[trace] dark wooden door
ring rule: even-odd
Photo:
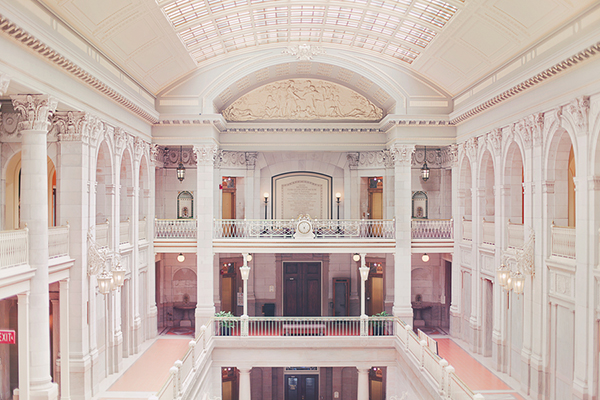
[[[285,375],[285,400],[318,400],[318,375]]]
[[[349,316],[349,278],[334,278],[333,280],[334,316]]]
[[[312,262],[286,262],[284,265],[284,316],[321,316],[321,272],[320,263]]]

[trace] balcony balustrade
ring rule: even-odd
[[[157,219],[155,222],[155,239],[191,239],[195,240],[197,235],[197,220],[193,219]]]
[[[28,229],[23,229],[21,230],[12,230],[0,232],[0,270],[21,265],[28,264]]]
[[[482,227],[482,241],[484,244],[493,245],[495,244],[495,223],[492,221],[486,221],[484,217]]]
[[[69,256],[69,227],[67,224],[66,226],[50,227],[48,234],[48,242],[49,258],[52,259],[62,257]]]
[[[463,240],[468,241],[472,241],[472,221],[463,219],[463,224],[462,222],[463,228],[463,237],[462,235]]]
[[[552,225],[551,230],[552,243],[551,248],[551,252],[552,256],[576,259],[576,249],[575,245],[576,241],[576,232],[574,227],[568,227]]]
[[[509,221],[507,226],[508,230],[508,248],[522,248],[524,244],[524,225],[522,224],[513,223]]]
[[[453,239],[453,225],[454,223],[452,219],[414,219],[412,222],[412,239]]]
[[[119,243],[120,245],[130,243],[130,239],[131,223],[129,218],[126,219],[128,220],[122,221],[120,222],[119,229]]]

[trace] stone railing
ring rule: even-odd
[[[368,238],[385,239],[395,239],[395,220],[319,220],[315,219],[310,221],[312,225],[312,232],[316,239],[364,239]],[[268,220],[225,220],[217,219],[214,223],[213,237],[217,239],[228,238],[265,238],[292,239],[296,233],[297,220],[284,220],[280,219]]]
[[[108,220],[106,223],[102,224],[97,224],[95,228],[95,241],[97,245],[101,248],[104,247],[108,247],[109,243],[109,225]]]
[[[472,221],[463,219],[462,223],[463,229],[463,234],[462,236],[463,240],[472,241]]]
[[[412,219],[412,239],[453,239],[453,219]]]
[[[145,216],[143,219],[139,220],[138,234],[139,236],[138,238],[140,241],[145,240],[147,239],[146,235],[147,229],[147,220]]]
[[[155,219],[155,239],[196,239],[197,235],[197,220],[193,219]]]
[[[522,248],[524,244],[524,225],[522,224],[513,223],[509,221],[507,226],[508,236],[508,248]]]
[[[310,335],[320,339],[325,335],[345,337],[352,336],[381,336],[380,340],[389,340],[398,352],[404,353],[404,362],[412,364],[422,383],[438,393],[440,398],[446,400],[484,400],[484,396],[474,393],[457,375],[454,368],[436,353],[437,345],[433,339],[425,335],[417,336],[411,327],[398,318],[392,317],[371,317],[362,320],[358,317],[251,317],[244,319],[237,317],[227,318],[217,317],[208,322],[207,326],[202,326],[199,335],[189,343],[189,350],[181,360],[176,361],[170,371],[170,376],[157,394],[150,397],[150,400],[187,400],[193,398],[210,398],[210,388],[202,386],[210,380],[200,379],[206,376],[211,364],[212,351],[222,346],[226,347],[234,341],[248,340],[248,336],[263,336],[279,340],[294,341],[296,337],[305,347]],[[392,381],[395,377],[388,375]],[[220,337],[217,342],[215,336]]]
[[[119,227],[119,244],[125,244],[130,243],[131,220],[128,217],[126,221],[121,221]]]
[[[484,217],[482,225],[482,243],[490,245],[494,245],[495,243],[495,223],[491,221],[486,221]]]
[[[0,232],[0,270],[25,264],[28,264],[28,229],[26,228],[21,230],[12,230]]]
[[[551,230],[552,243],[551,248],[551,254],[554,256],[576,259],[576,232],[574,227],[567,227],[552,225]]]
[[[69,225],[65,225],[67,226],[50,227],[48,231],[48,243],[49,257],[50,259],[62,257],[66,256],[67,258],[69,255]]]

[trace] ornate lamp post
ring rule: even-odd
[[[241,277],[243,281],[243,315],[241,316],[241,320],[242,336],[248,336],[248,320],[249,318],[247,312],[247,284],[249,276],[250,271],[250,267],[247,265],[248,261],[252,259],[252,256],[247,253],[242,253],[243,259],[243,265],[240,269]]]

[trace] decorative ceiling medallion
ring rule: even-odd
[[[305,44],[298,45],[292,45],[287,47],[282,53],[291,55],[296,57],[297,60],[305,61],[312,60],[312,58],[318,55],[325,54],[325,52],[321,46],[316,46]]]
[[[349,88],[330,82],[312,79],[289,79],[271,83],[258,88],[239,98],[222,112],[223,117],[228,121],[235,122],[262,120],[344,120],[377,121],[383,117],[383,110],[363,96]]]

